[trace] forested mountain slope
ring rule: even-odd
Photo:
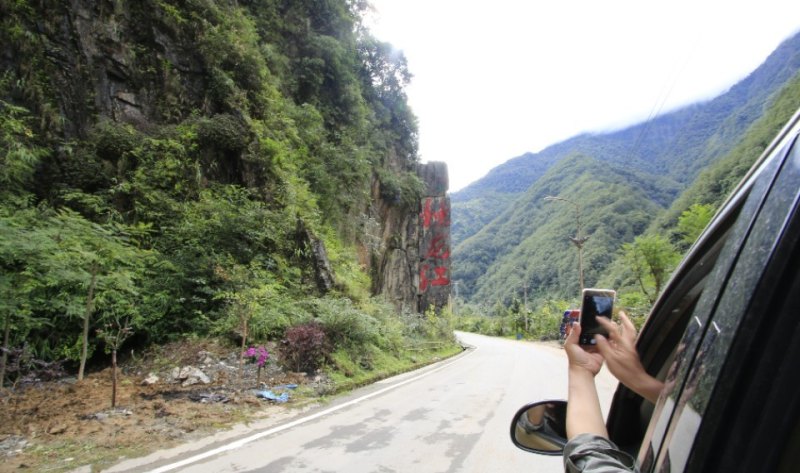
[[[720,207],[739,183],[757,159],[788,121],[800,108],[800,72],[770,101],[771,105],[759,119],[755,121],[735,147],[728,153],[702,170],[696,179],[666,210],[655,215],[644,235],[657,235],[665,237],[672,243],[679,254],[687,250],[693,242],[691,238],[687,241],[683,232],[680,219],[696,207],[705,207],[708,211],[708,217]],[[602,286],[628,289],[638,284],[631,275],[631,269],[619,251],[615,260],[599,277],[598,284]]]
[[[664,208],[648,197],[658,186],[657,180],[616,165],[602,162],[586,155],[572,155],[560,161],[550,169],[522,196],[489,225],[459,246],[460,255],[456,269],[461,294],[474,301],[508,302],[512,297],[522,298],[523,289],[527,286],[531,300],[542,296],[568,298],[578,293],[577,254],[567,237],[575,235],[575,210],[565,202],[544,202],[544,197],[558,195],[575,199],[579,196],[582,209],[582,235],[592,235],[585,246],[584,259],[586,285],[592,285],[615,255],[609,249],[617,247],[619,241],[629,241],[646,229],[653,215]]]
[[[415,173],[418,165],[416,120],[408,106],[404,89],[410,78],[403,55],[371,36],[360,21],[367,3],[344,0],[174,1],[99,2],[80,0],[69,2],[0,1],[0,310],[4,347],[19,347],[43,360],[83,360],[105,345],[97,328],[132,329],[136,345],[190,336],[220,335],[238,340],[280,340],[288,328],[313,322],[324,327],[332,348],[346,344],[364,356],[375,345],[396,347],[409,328],[391,318],[392,310],[370,296],[383,293],[376,277],[387,250],[403,250],[406,220],[417,222],[422,183]]]
[[[694,204],[707,204],[715,209],[721,202],[800,104],[800,78],[797,74],[765,100],[760,115],[755,115],[752,102],[733,109],[733,115],[722,119],[714,131],[698,149],[705,150],[698,161],[679,159],[671,166],[661,166],[655,158],[650,168],[612,158],[606,152],[614,141],[585,135],[569,141],[575,148],[592,139],[603,144],[595,154],[568,155],[559,159],[536,180],[525,193],[513,198],[506,194],[502,211],[488,224],[454,248],[454,277],[459,283],[461,296],[476,303],[506,303],[527,293],[528,300],[575,297],[578,292],[577,252],[567,237],[576,235],[575,208],[564,202],[545,202],[544,197],[550,195],[569,199],[581,206],[583,235],[592,235],[584,247],[586,287],[601,283],[618,287],[631,284],[624,265],[619,260],[623,244],[632,242],[635,236],[648,232],[667,236],[679,250],[685,249],[675,228],[679,215]],[[682,143],[698,140],[699,133],[682,134],[672,130],[679,145],[661,144],[669,149],[687,149]],[[689,114],[684,126],[689,126],[700,117],[714,114],[695,110],[705,105],[699,105],[682,110],[679,114]],[[693,182],[681,182],[681,173],[698,175]],[[741,122],[749,123],[749,128],[736,135],[731,131],[741,126]],[[611,135],[617,140],[628,130]],[[676,114],[662,118],[664,124]],[[519,165],[523,158],[517,158],[513,165]],[[747,80],[756,80],[753,73]]]
[[[783,125],[800,107],[800,72],[777,94],[768,110],[751,126],[743,137],[731,151],[701,171],[697,177],[666,210],[654,220],[649,231],[660,232],[674,228],[679,215],[694,204],[708,204],[715,208],[720,206],[750,168],[760,154],[774,138]]]
[[[454,247],[480,230],[540,178],[558,160],[575,153],[585,154],[601,161],[619,164],[661,177],[664,194],[655,197],[663,205],[669,205],[682,189],[692,182],[701,169],[730,150],[744,131],[762,114],[769,98],[800,70],[800,33],[782,43],[754,72],[715,99],[658,116],[651,120],[615,132],[580,135],[549,147],[537,153],[526,153],[492,169],[486,176],[458,192],[452,193],[453,209],[452,235]]]

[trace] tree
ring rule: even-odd
[[[74,211],[63,209],[49,220],[47,230],[55,243],[57,253],[47,256],[50,273],[47,283],[57,289],[57,296],[53,302],[69,317],[79,317],[82,322],[82,328],[79,340],[80,347],[78,381],[83,379],[89,348],[89,335],[93,316],[96,310],[114,309],[132,311],[138,294],[137,280],[150,253],[134,245],[129,239],[124,226],[115,224],[100,225],[89,221]]]
[[[685,211],[680,215],[677,226],[677,231],[681,236],[682,242],[689,246],[693,244],[697,239],[710,221],[714,214],[714,207],[709,204],[693,204]]]
[[[543,340],[554,340],[558,339],[560,335],[559,330],[560,324],[565,310],[570,307],[569,301],[561,300],[553,300],[549,299],[540,303],[535,312],[531,329],[531,334],[538,339]]]
[[[111,351],[112,359],[112,385],[111,408],[116,407],[116,398],[118,377],[117,362],[117,352],[127,338],[133,334],[133,330],[130,326],[130,319],[124,318],[114,317],[114,321],[106,324],[105,328],[98,329],[97,334],[106,344],[107,349]]]
[[[47,154],[46,149],[34,145],[34,134],[28,123],[30,119],[28,112],[25,108],[15,106],[0,99],[0,194],[4,194],[9,191],[20,191],[30,179],[41,158]]]
[[[622,248],[623,257],[642,291],[650,301],[651,304],[655,302],[668,276],[678,259],[679,255],[667,238],[661,235],[642,235],[635,238],[633,242],[624,244]]]
[[[34,325],[29,295],[36,283],[35,271],[30,264],[48,243],[33,227],[36,220],[36,211],[29,208],[29,197],[24,189],[29,182],[40,159],[47,154],[47,150],[35,144],[35,136],[29,123],[31,118],[27,109],[0,100],[0,315],[2,319],[2,346],[0,350],[0,387],[4,382],[12,329],[16,325],[24,331],[25,327]],[[6,81],[4,76],[0,82],[0,90]]]
[[[235,326],[234,330],[241,338],[239,381],[242,382],[244,366],[251,329],[252,320],[265,304],[268,299],[275,294],[279,285],[271,282],[268,272],[261,270],[256,263],[249,267],[228,261],[226,265],[217,265],[214,272],[216,276],[222,280],[223,287],[214,298],[225,301],[228,318],[223,319],[223,327]]]
[[[37,307],[35,294],[42,289],[41,266],[43,255],[54,253],[54,244],[36,225],[38,213],[32,209],[22,209],[5,215],[0,214],[0,317],[2,317],[2,345],[0,359],[0,386],[5,378],[8,353],[11,348],[12,330],[17,331],[17,338],[24,339],[25,334],[31,329],[44,325],[46,321],[35,315]]]
[[[508,310],[508,313],[513,331],[518,334],[527,333],[528,331],[528,324],[530,315],[530,311],[525,306],[519,299],[514,297]]]

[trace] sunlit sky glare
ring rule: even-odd
[[[583,132],[608,131],[647,120],[652,114],[662,113],[718,95],[753,71],[781,42],[800,30],[800,0],[677,0],[663,1],[633,0],[370,0],[375,10],[367,20],[373,35],[403,51],[414,78],[407,89],[410,104],[418,120],[421,161],[447,161],[452,193],[483,177],[491,168],[526,152],[535,152]]]

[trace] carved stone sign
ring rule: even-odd
[[[420,165],[419,175],[426,185],[426,191],[421,200],[419,219],[419,259],[417,283],[418,305],[419,312],[423,313],[432,305],[438,312],[448,304],[450,295],[450,200],[446,193],[448,186],[448,178],[446,164],[441,161]]]

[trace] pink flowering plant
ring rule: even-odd
[[[252,347],[251,345],[244,353],[244,357],[246,358],[251,362],[255,362],[260,368],[264,366],[266,362],[269,357],[269,353],[264,346]]]
[[[243,357],[247,359],[252,363],[256,363],[258,367],[256,384],[260,383],[262,371],[269,357],[269,353],[264,346],[260,346],[256,347],[251,346],[243,353]]]

